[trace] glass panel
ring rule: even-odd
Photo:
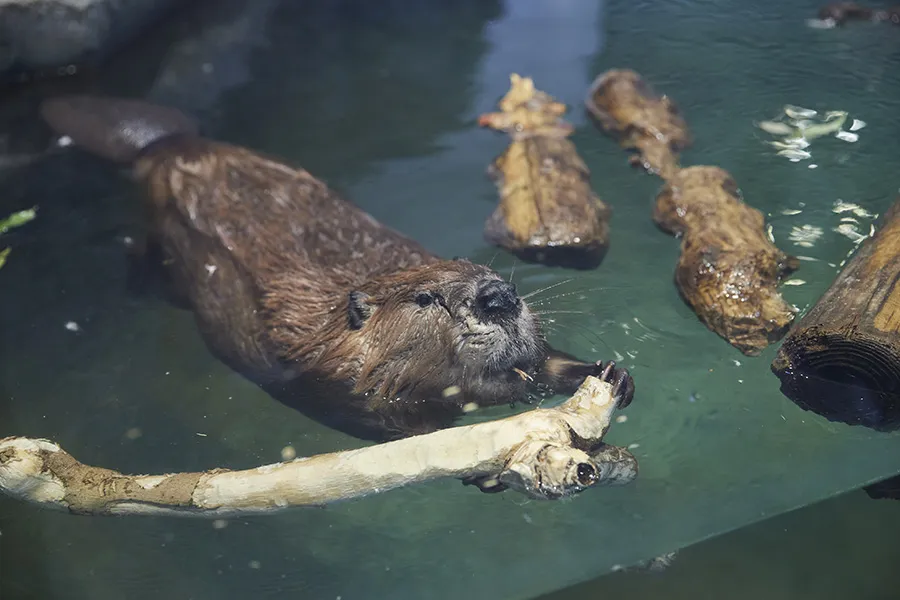
[[[613,443],[634,444],[642,468],[638,481],[624,488],[592,490],[568,501],[531,503],[511,492],[488,496],[449,480],[330,507],[228,522],[224,528],[205,520],[77,518],[0,500],[2,590],[14,596],[26,589],[46,598],[527,598],[848,490],[900,471],[899,437],[829,423],[792,405],[768,369],[775,347],[756,358],[746,358],[699,324],[671,283],[679,242],[657,230],[649,218],[658,180],[628,167],[625,153],[586,122],[580,103],[594,75],[611,67],[632,67],[681,106],[697,141],[683,162],[718,165],[733,173],[749,203],[769,214],[778,246],[809,257],[796,276],[808,283],[783,289],[789,301],[806,307],[828,287],[853,243],[832,229],[840,222],[831,205],[840,198],[881,214],[894,198],[900,102],[895,29],[864,24],[830,32],[804,27],[815,3],[671,2],[492,1],[334,4],[258,0],[216,3],[215,22],[203,28],[184,18],[122,57],[90,87],[169,102],[200,116],[210,135],[274,154],[327,180],[377,217],[447,256],[464,255],[510,274],[522,292],[572,280],[543,294],[554,314],[551,342],[586,359],[622,357],[636,379],[637,398],[608,436]],[[9,235],[15,246],[2,277],[2,434],[53,438],[84,462],[136,473],[249,467],[278,460],[285,444],[306,455],[363,445],[278,404],[213,358],[199,339],[191,316],[154,296],[127,290],[123,239],[136,233],[141,217],[135,190],[108,165],[79,153],[65,153],[4,174],[4,207],[41,206],[37,222]],[[476,115],[493,109],[513,71],[533,76],[538,86],[570,104],[576,144],[593,173],[594,188],[613,208],[611,250],[599,270],[576,272],[518,263],[482,242],[482,224],[496,202],[496,190],[483,172],[507,142],[503,136],[475,127]],[[829,137],[815,142],[812,160],[793,163],[776,156],[752,122],[774,116],[786,102],[823,110],[844,110],[868,123],[855,145]],[[809,249],[791,244],[789,232],[805,224],[822,228],[822,237]],[[38,136],[17,117],[23,136]]]

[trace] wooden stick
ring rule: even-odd
[[[647,171],[668,180],[679,168],[679,152],[692,144],[692,137],[676,104],[667,96],[661,96],[636,72],[626,69],[611,69],[598,76],[592,84],[585,100],[585,108],[595,123],[603,132],[617,140],[622,148],[637,151],[630,161],[633,166],[641,166]]]
[[[801,407],[819,414],[830,420],[885,431],[900,428],[900,284],[900,199],[884,216],[881,226],[874,236],[863,243],[832,285],[786,337],[771,368],[780,379],[782,392]]]
[[[82,464],[51,441],[18,437],[0,439],[0,490],[9,496],[45,507],[83,515],[160,515],[215,518],[225,516],[268,514],[290,507],[321,505],[382,492],[410,484],[450,477],[479,481],[482,488],[508,486],[536,499],[554,499],[572,495],[594,485],[620,485],[632,481],[637,473],[637,461],[627,450],[602,443],[616,405],[611,384],[589,376],[575,394],[560,406],[549,409],[537,409],[505,419],[450,429],[359,449],[315,456],[238,471],[218,469],[203,472],[156,475],[124,475],[115,471]]]
[[[762,213],[743,202],[737,184],[729,173],[716,166],[681,167],[679,153],[692,144],[692,137],[678,107],[668,96],[660,95],[636,72],[626,69],[613,69],[598,75],[585,98],[586,109],[601,130],[617,140],[621,147],[637,151],[631,161],[663,179],[665,184],[657,196],[653,218],[660,228],[682,239],[680,256],[674,280],[681,296],[707,327],[746,355],[754,356],[787,333],[797,311],[784,300],[777,289],[783,278],[798,268],[800,261],[778,249],[768,237]]]
[[[490,165],[488,173],[497,186],[501,202],[485,223],[484,236],[489,243],[506,249],[525,261],[581,269],[593,269],[601,263],[608,249],[610,208],[592,191],[589,170],[569,138],[575,128],[562,119],[567,107],[535,87],[531,78],[512,74],[510,90],[499,103],[501,111],[480,115],[479,125],[510,134],[511,144]]]

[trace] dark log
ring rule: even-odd
[[[616,139],[623,148],[634,150],[638,153],[630,159],[633,166],[639,166],[666,179],[678,169],[679,153],[691,144],[692,139],[687,126],[677,106],[668,96],[660,95],[634,71],[625,69],[612,69],[598,76],[592,85],[585,101],[585,107],[595,123],[602,131]]]
[[[818,13],[818,18],[835,26],[839,26],[851,21],[891,22],[896,25],[900,25],[900,6],[887,9],[876,10],[853,2],[836,2],[823,6]]]
[[[887,499],[900,500],[900,475],[889,478],[870,485],[863,488],[869,497],[873,499]]]
[[[900,426],[900,276],[900,200],[884,216],[881,226],[874,236],[863,243],[832,285],[785,339],[771,368],[781,381],[781,391],[795,403],[832,421],[864,426],[878,431],[892,431]]]
[[[675,281],[681,295],[705,325],[746,355],[756,355],[785,334],[794,318],[796,310],[784,301],[777,289],[781,279],[797,268],[798,261],[777,248],[767,237],[763,213],[742,202],[737,184],[725,170],[711,166],[694,166],[676,171],[657,196],[653,219],[662,229],[682,238],[681,254],[676,270]]]
[[[486,223],[484,232],[486,240],[511,252],[526,261],[584,269],[594,268],[600,264],[608,248],[610,209],[593,192],[590,181],[590,171],[578,154],[574,145],[567,137],[574,131],[571,125],[561,119],[567,107],[535,88],[531,79],[512,75],[510,90],[499,104],[502,111],[481,115],[479,125],[508,133],[512,139],[511,144],[489,167],[488,172],[498,187],[501,202]]]

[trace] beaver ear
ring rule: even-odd
[[[357,330],[361,329],[366,320],[371,316],[374,308],[368,301],[369,295],[363,292],[357,291],[349,292],[348,314],[349,325],[351,329]]]

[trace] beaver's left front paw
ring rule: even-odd
[[[616,362],[611,360],[606,363],[599,361],[595,364],[597,370],[594,376],[613,385],[613,396],[616,400],[616,404],[617,408],[625,408],[632,402],[634,394],[634,383],[632,378],[626,368],[616,368]]]

